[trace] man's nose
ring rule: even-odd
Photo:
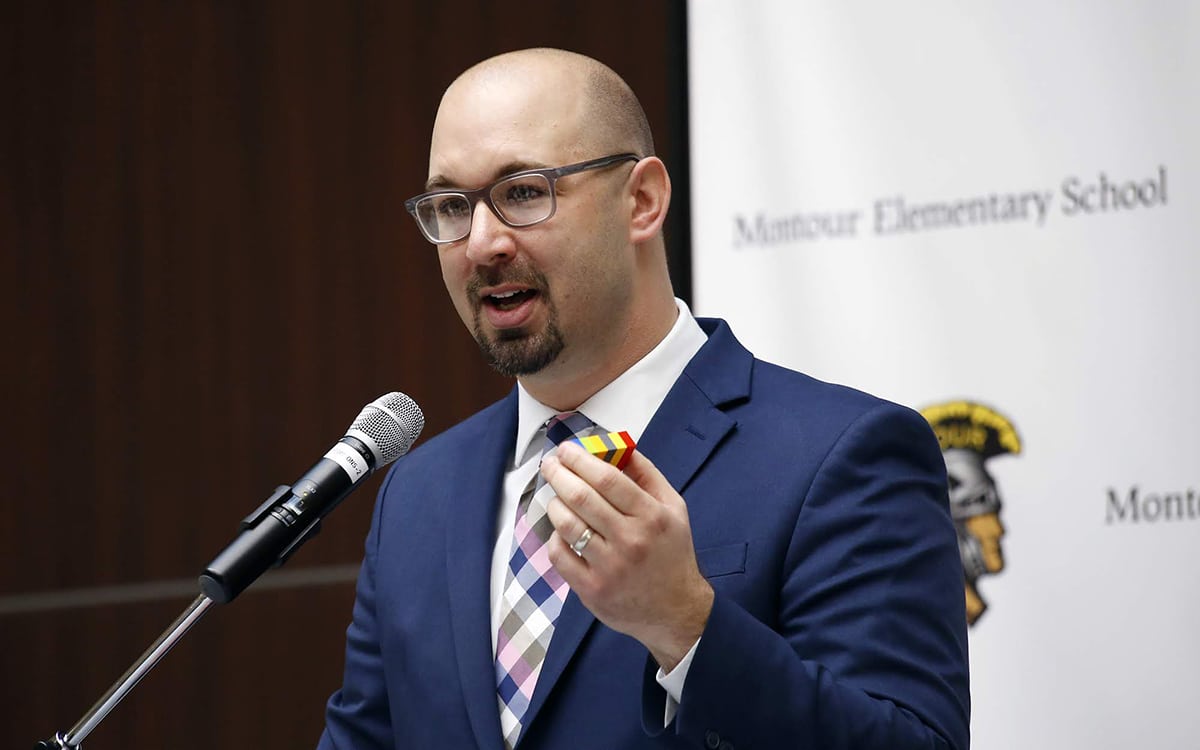
[[[479,200],[474,206],[470,233],[467,238],[466,254],[468,259],[476,265],[491,265],[511,259],[515,254],[515,246],[512,229],[503,223],[483,200]]]

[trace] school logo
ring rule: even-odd
[[[960,400],[929,406],[920,412],[931,425],[943,452],[949,480],[950,507],[957,535],[964,572],[967,619],[969,625],[974,625],[988,607],[978,588],[978,580],[984,576],[997,574],[1005,568],[1001,542],[1005,529],[1000,517],[1002,502],[995,482],[985,463],[996,456],[1020,454],[1021,442],[1010,420],[989,407],[976,402]]]

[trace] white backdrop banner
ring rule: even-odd
[[[920,409],[939,434],[950,474],[970,615],[974,745],[975,750],[1200,748],[1200,221],[1200,3],[968,2],[691,2],[689,6],[694,309],[729,319],[737,335],[758,355],[825,379],[849,384]]]

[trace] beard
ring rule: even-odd
[[[489,365],[503,376],[516,377],[538,373],[555,361],[566,345],[553,314],[543,331],[532,333],[519,329],[501,331],[494,340],[489,338],[482,328],[477,314],[473,333],[475,340]]]
[[[474,313],[472,333],[485,359],[491,367],[504,376],[517,377],[538,373],[555,361],[565,347],[565,340],[558,324],[557,310],[549,298],[547,281],[544,275],[531,269],[522,269],[514,275],[510,270],[503,279],[499,273],[487,279],[477,277],[468,284],[468,296],[473,301]],[[497,285],[502,283],[521,283],[536,291],[547,307],[548,319],[544,329],[540,331],[530,331],[524,328],[500,330],[491,339],[481,324],[482,303],[477,291],[485,285]]]

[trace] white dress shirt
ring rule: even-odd
[[[669,391],[688,363],[707,339],[685,303],[677,298],[678,315],[674,325],[661,342],[640,360],[576,409],[606,431],[627,431],[636,443]],[[559,412],[535,400],[518,381],[518,422],[514,455],[504,478],[503,494],[496,525],[498,533],[493,552],[491,571],[491,613],[494,655],[500,620],[500,603],[510,556],[516,510],[520,496],[538,468],[545,431],[544,423]],[[683,685],[696,648],[694,643],[686,657],[667,675],[660,669],[656,678],[668,694],[665,724],[672,719],[682,694]]]

